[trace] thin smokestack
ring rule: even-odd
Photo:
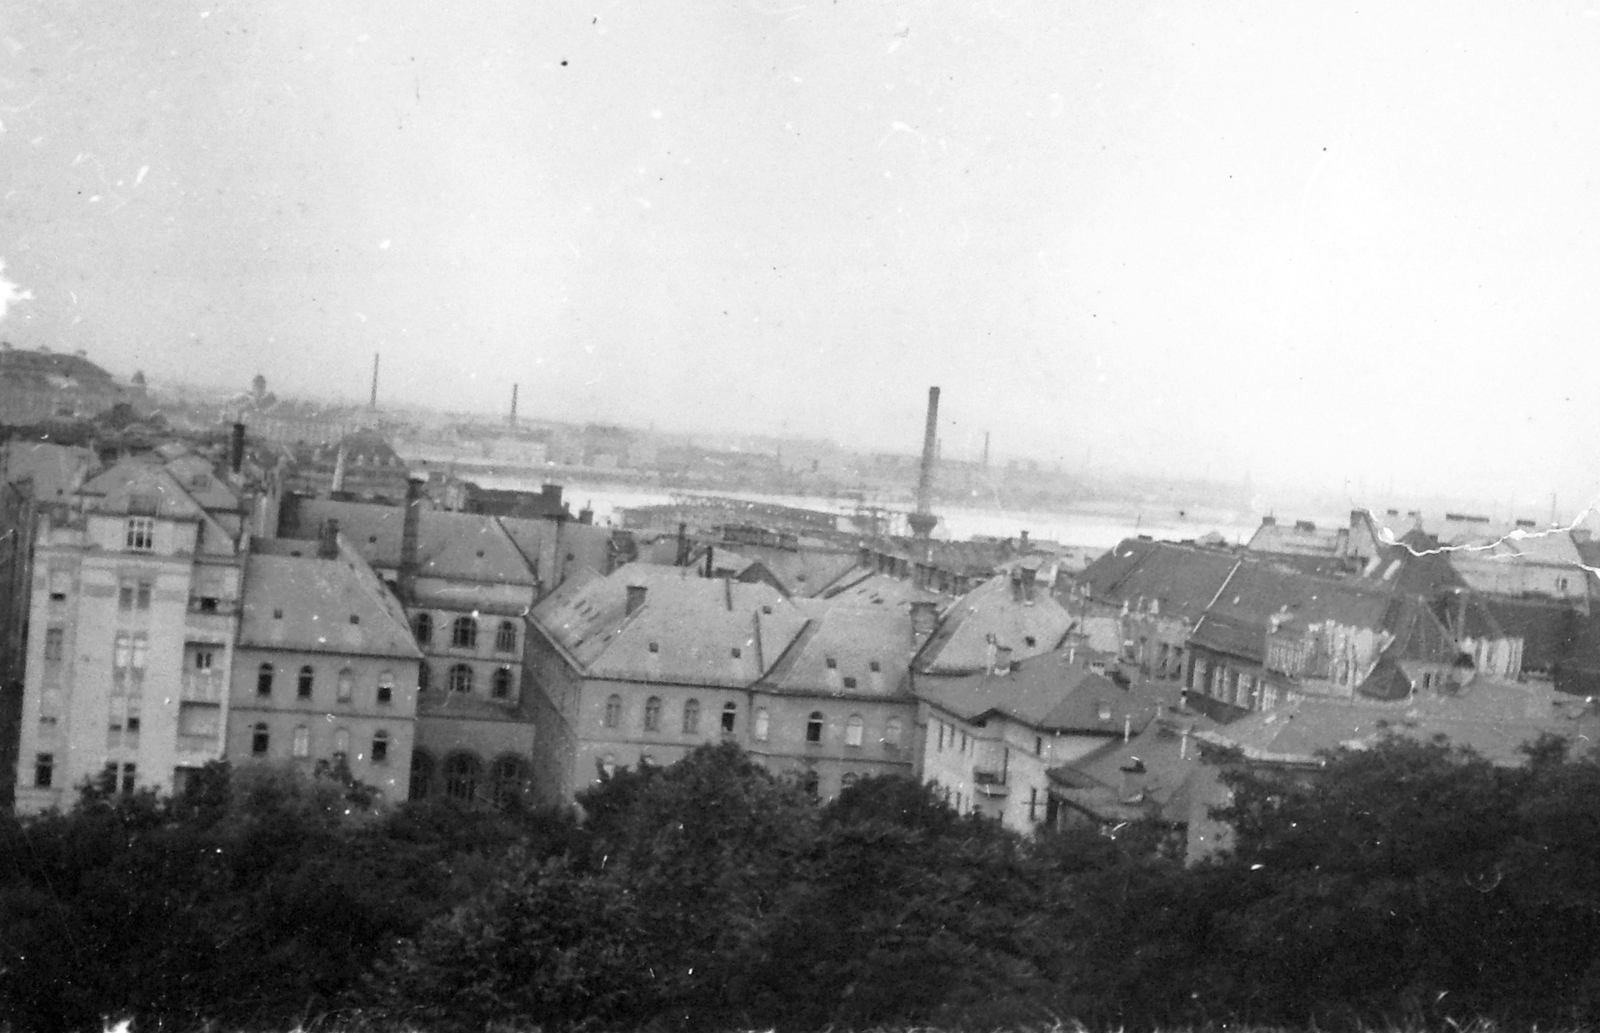
[[[929,387],[926,423],[917,493],[917,510],[908,518],[915,537],[928,538],[937,522],[931,511],[931,490],[937,440],[937,418],[940,390],[937,386]]]
[[[512,392],[509,422],[509,426],[513,428],[517,427],[518,384],[514,383]]]
[[[230,467],[233,474],[237,475],[241,473],[244,453],[246,428],[243,422],[235,422],[232,426],[232,436],[230,454]]]
[[[375,411],[377,407],[378,382],[379,372],[379,363],[380,357],[379,353],[375,352],[369,406],[370,409]]]

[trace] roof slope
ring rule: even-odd
[[[908,609],[801,599],[795,605],[808,619],[805,629],[763,680],[763,687],[776,692],[815,694],[900,696],[909,695],[909,667],[916,648]]]
[[[605,577],[583,568],[533,608],[532,619],[543,633],[568,653],[588,677],[651,682],[746,687],[765,674],[799,635],[808,618],[771,585],[702,578],[687,569],[633,564]],[[629,588],[643,589],[643,598],[633,613],[628,612]]]
[[[1006,673],[985,672],[949,678],[917,678],[915,694],[965,720],[973,720],[999,714],[1041,731],[1098,734],[1121,734],[1125,728],[1140,729],[1152,718],[1165,699],[1160,684],[1142,680],[1126,690],[1066,651],[1055,651],[1019,662]],[[1168,688],[1167,697],[1177,690]]]
[[[537,584],[532,563],[495,516],[442,511],[423,508],[418,515],[418,576],[455,580],[531,585]],[[404,519],[404,506],[303,498],[299,503],[297,534],[314,536],[328,518],[338,520],[340,533],[374,568],[392,570],[400,566]]]
[[[1140,609],[1149,600],[1157,600],[1160,614],[1169,614],[1191,622],[1198,619],[1240,560],[1234,553],[1166,542],[1127,539],[1092,563],[1075,580],[1089,599],[1117,604],[1126,602]]]
[[[1240,563],[1196,626],[1190,640],[1204,647],[1259,662],[1265,660],[1266,638],[1274,614],[1284,614],[1300,625],[1311,625],[1331,622],[1339,626],[1384,629],[1393,597],[1389,591],[1366,582],[1315,577],[1278,564],[1263,562]]]
[[[1016,660],[1055,650],[1074,623],[1065,608],[1051,596],[1046,585],[1034,585],[1032,598],[1019,598],[1010,578],[1002,575],[989,580],[952,604],[920,654],[919,669],[931,674],[957,674],[981,671],[991,664],[990,645],[1011,649]]]
[[[421,657],[401,606],[357,553],[342,543],[337,559],[319,558],[315,541],[274,540],[257,542],[245,563],[239,639],[240,646],[416,659]]]

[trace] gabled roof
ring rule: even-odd
[[[316,541],[279,539],[255,541],[244,569],[239,646],[328,653],[417,659],[421,657],[400,604],[355,551],[342,542],[338,559],[320,559]]]
[[[912,581],[881,574],[870,568],[855,566],[839,577],[823,594],[824,598],[841,602],[851,602],[867,605],[909,609],[913,602],[930,602],[941,605],[947,600],[938,593],[917,587]]]
[[[1125,728],[1135,731],[1144,727],[1164,701],[1159,684],[1142,680],[1126,690],[1109,678],[1090,669],[1088,663],[1066,651],[1055,651],[1018,662],[1007,673],[986,672],[946,678],[919,677],[914,685],[917,696],[969,722],[996,715],[1009,718],[1038,731],[1086,734],[1122,734]]]
[[[808,620],[802,611],[770,585],[703,578],[687,568],[655,567],[633,564],[606,576],[582,569],[533,608],[532,620],[547,637],[560,646],[587,677],[653,682],[748,687],[766,673],[795,640]],[[644,590],[635,612],[628,613],[629,587]]]
[[[1206,648],[1260,662],[1265,658],[1266,639],[1274,614],[1283,614],[1302,626],[1328,622],[1347,627],[1384,629],[1393,596],[1390,592],[1355,579],[1337,580],[1309,575],[1271,562],[1246,562],[1239,565],[1195,627],[1190,640]]]
[[[1269,522],[1267,518],[1253,535],[1246,547],[1250,552],[1336,555],[1341,543],[1341,531],[1348,535],[1348,528],[1334,527],[1317,527],[1309,522]]]
[[[1215,722],[1202,715],[1167,705],[1141,732],[1126,741],[1116,737],[1070,764],[1049,769],[1052,793],[1104,821],[1127,821],[1152,816],[1175,824],[1188,821],[1192,781],[1208,777],[1194,733],[1218,727]]]
[[[1009,647],[1015,660],[1055,650],[1074,623],[1067,611],[1051,596],[1048,585],[1035,584],[1031,599],[1018,599],[1010,578],[1003,575],[990,579],[953,603],[919,655],[918,670],[933,674],[958,674],[984,670],[991,662],[990,646]]]
[[[1089,565],[1075,580],[1091,600],[1117,605],[1124,602],[1137,607],[1150,600],[1157,600],[1160,614],[1170,614],[1190,622],[1198,619],[1240,560],[1234,553],[1167,542],[1127,539]]]
[[[771,691],[816,695],[868,695],[909,697],[909,665],[916,648],[909,611],[905,609],[804,599],[795,604],[808,621],[797,639],[762,681],[762,687]]]
[[[1523,639],[1522,670],[1532,672],[1552,671],[1562,659],[1569,655],[1577,643],[1580,630],[1580,617],[1572,609],[1549,601],[1482,597],[1481,602],[1484,610],[1490,615],[1506,637]]]
[[[102,513],[127,514],[149,502],[155,505],[153,514],[167,520],[194,521],[205,527],[202,550],[211,553],[233,552],[232,534],[213,518],[175,477],[163,467],[135,459],[127,459],[89,479],[80,489],[87,510]]]

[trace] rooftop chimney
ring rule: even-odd
[[[677,530],[677,545],[675,565],[679,567],[686,567],[689,562],[689,548],[686,530],[686,522],[679,522]]]
[[[940,390],[937,386],[929,387],[926,422],[917,493],[917,510],[907,518],[914,535],[919,538],[928,539],[938,520],[931,512],[931,491],[935,457],[937,430],[937,415]]]
[[[914,644],[919,644],[935,631],[937,621],[937,604],[930,600],[916,600],[911,603],[910,610]]]
[[[1013,668],[1012,660],[1013,650],[1011,646],[997,645],[995,649],[995,658],[993,666],[993,674],[1005,674],[1010,672]]]
[[[644,605],[647,595],[647,586],[629,585],[626,588],[626,602],[625,615],[631,615]]]
[[[237,475],[241,472],[244,453],[246,428],[243,422],[235,422],[232,426],[232,434],[230,456],[230,467],[233,474]]]
[[[339,523],[337,519],[330,518],[323,523],[319,536],[318,557],[327,560],[337,559],[339,554],[338,541]]]
[[[416,475],[408,477],[402,528],[401,552],[399,570],[400,593],[403,602],[409,603],[415,597],[415,583],[419,568],[418,548],[420,516],[423,500],[422,489],[426,478]]]

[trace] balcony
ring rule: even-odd
[[[217,704],[221,702],[226,690],[225,682],[220,673],[200,673],[189,671],[184,674],[180,689],[180,700],[184,702],[196,702]]]
[[[1004,780],[1000,774],[991,770],[983,770],[975,769],[973,775],[974,789],[977,794],[988,797],[1005,797],[1009,795],[1009,790]]]

